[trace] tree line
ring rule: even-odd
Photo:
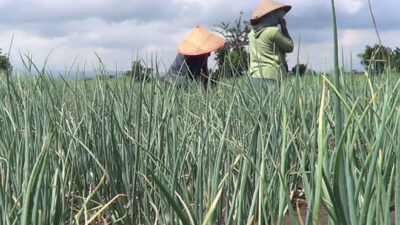
[[[249,61],[248,44],[249,43],[248,36],[251,29],[250,23],[242,18],[243,14],[241,11],[239,18],[235,20],[232,24],[224,22],[214,25],[214,31],[220,34],[225,38],[226,42],[224,46],[215,52],[215,60],[218,68],[213,72],[216,74],[223,74],[228,77],[241,76],[247,74]],[[377,74],[383,73],[386,69],[390,69],[396,72],[400,72],[400,48],[395,46],[395,50],[382,45],[377,44],[373,46],[366,45],[364,51],[357,55],[361,60],[360,62],[366,71],[370,71]],[[139,81],[146,81],[151,79],[153,71],[152,68],[147,67],[143,60],[134,60],[131,65],[131,69],[125,72],[124,75],[132,77]],[[0,47],[0,70],[5,70],[12,71],[12,66],[6,53],[4,55]],[[295,74],[298,66],[300,75],[304,74],[309,68],[307,68],[307,64],[301,64],[297,65],[294,65],[290,71]]]
[[[370,70],[377,74],[384,72],[386,69],[390,69],[396,72],[400,72],[400,48],[396,47],[394,50],[388,47],[376,44],[373,46],[366,45],[364,51],[356,55],[361,59],[360,63],[365,67],[365,70]]]
[[[229,76],[236,76],[246,74],[248,67],[248,57],[249,55],[247,50],[248,42],[248,34],[251,29],[250,22],[242,19],[242,14],[241,12],[239,18],[235,20],[233,24],[223,22],[214,26],[218,29],[214,30],[225,37],[226,43],[224,47],[217,50],[215,59],[217,63],[218,67],[216,72],[228,75]],[[364,66],[364,70],[371,71],[376,74],[379,74],[388,69],[398,73],[400,72],[400,47],[396,47],[394,49],[381,45],[376,44],[373,46],[366,45],[364,51],[357,55],[360,59],[360,63]],[[299,63],[298,65],[294,65],[290,71],[295,74],[298,66],[300,76],[303,75],[308,69],[307,64]],[[316,72],[311,70],[312,74]]]
[[[8,55],[2,52],[2,50],[0,47],[0,71],[10,71],[12,70],[12,66],[9,59]]]

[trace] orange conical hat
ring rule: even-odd
[[[251,21],[255,21],[268,14],[269,13],[279,9],[282,9],[287,12],[292,8],[290,7],[292,6],[279,3],[269,0],[260,0],[260,1],[256,9],[252,14],[250,19]]]
[[[199,55],[206,54],[223,47],[225,43],[224,39],[203,28],[199,26],[194,27],[186,36],[180,44],[177,49],[180,54],[187,55]]]

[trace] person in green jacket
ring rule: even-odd
[[[249,44],[250,60],[249,73],[255,82],[273,82],[287,75],[287,64],[285,54],[293,51],[294,45],[286,26],[285,14],[291,9],[291,6],[282,4],[268,0],[261,0],[258,6],[252,15],[250,21],[252,28],[249,34]]]

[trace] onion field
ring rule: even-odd
[[[44,72],[30,77],[10,76],[3,72],[0,77],[0,223],[5,225],[18,224],[164,224],[282,224],[287,220],[292,224],[345,224],[349,221],[353,224],[394,224],[394,206],[398,210],[400,199],[400,145],[399,76],[390,72],[375,77],[345,74],[341,77],[342,90],[340,94],[342,126],[341,138],[336,142],[333,98],[337,93],[330,76],[310,76],[289,78],[273,85],[255,84],[248,78],[224,79],[214,88],[205,89],[195,82],[184,88],[174,88],[157,79],[147,83],[138,83],[128,78],[73,81],[49,78]],[[321,210],[327,213],[326,221],[320,221]],[[300,205],[306,205],[306,210],[300,213]]]

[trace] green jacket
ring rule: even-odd
[[[249,34],[250,67],[249,68],[250,76],[254,78],[261,78],[278,79],[280,75],[286,76],[286,71],[284,68],[284,62],[286,64],[285,53],[289,53],[293,51],[294,46],[292,40],[283,35],[283,34],[279,28],[274,26],[268,26],[270,27],[253,28]]]

